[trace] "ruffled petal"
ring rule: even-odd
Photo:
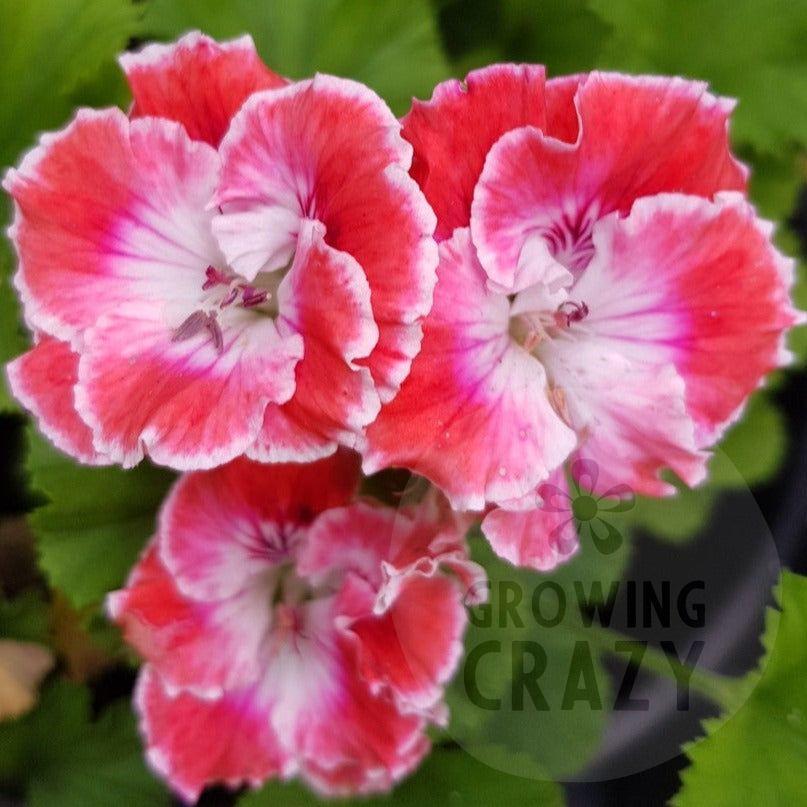
[[[430,501],[394,510],[361,502],[324,512],[313,524],[297,559],[298,572],[316,584],[326,583],[337,569],[347,574],[334,604],[339,627],[356,647],[360,674],[374,693],[391,693],[402,710],[430,716],[441,698],[444,686],[455,670],[462,651],[462,637],[466,624],[465,601],[477,602],[484,589],[485,571],[470,561],[462,534],[435,509]]]
[[[790,303],[789,294],[793,279],[793,262],[783,257],[770,243],[771,229],[738,194],[721,194],[715,204],[695,197],[668,194],[637,201],[627,219],[602,221],[595,230],[596,257],[571,294],[587,303],[591,312],[584,324],[601,339],[634,361],[653,364],[673,363],[686,383],[686,407],[696,423],[696,440],[700,447],[710,446],[739,414],[749,395],[761,384],[766,374],[791,359],[783,341],[788,328],[802,319]]]
[[[334,570],[351,573],[365,581],[374,595],[383,583],[383,561],[390,559],[394,537],[400,526],[397,511],[386,507],[372,506],[368,503],[360,502],[328,511],[315,520],[308,531],[305,543],[296,557],[298,573],[318,584],[323,583]]]
[[[462,639],[467,622],[467,616],[458,587],[454,581],[432,568],[423,572],[411,571],[398,583],[395,600],[382,612],[353,621],[348,630],[358,638],[359,665],[360,673],[374,691],[391,690],[402,710],[429,714],[442,698],[444,687],[456,670],[463,651]]]
[[[441,260],[433,310],[425,322],[423,347],[400,394],[384,408],[368,430],[364,451],[366,473],[390,466],[405,466],[437,483],[458,510],[482,510],[486,503],[518,498],[532,489],[564,460],[576,443],[575,435],[561,420],[549,403],[545,372],[538,361],[513,341],[509,334],[509,304],[506,297],[488,290],[485,274],[477,260],[466,228],[441,245]]]
[[[544,80],[545,72],[543,66],[502,64],[470,72],[464,82],[452,80],[439,84],[428,102],[414,101],[412,108],[403,120],[403,136],[415,147],[411,174],[422,188],[437,217],[436,237],[440,240],[449,238],[457,227],[468,227],[473,192],[489,150],[506,131],[526,125],[543,127],[545,122]]]
[[[555,399],[560,401],[570,423],[581,436],[581,456],[596,463],[603,486],[628,485],[637,493],[650,496],[670,495],[676,489],[659,477],[661,471],[670,467],[688,486],[696,485],[705,478],[707,456],[696,444],[694,423],[686,408],[684,382],[672,364],[645,364],[626,358],[596,336],[548,340],[540,347],[540,355],[553,386]]]
[[[77,409],[93,430],[96,449],[128,468],[147,455],[154,461],[183,471],[214,467],[245,453],[260,431],[267,404],[289,399],[295,390],[294,369],[304,350],[299,335],[281,332],[272,319],[243,309],[228,311],[229,325],[223,332],[220,351],[205,329],[192,338],[174,341],[175,329],[156,317],[151,308],[129,306],[103,318],[85,334],[76,393]]]
[[[591,228],[597,219],[615,210],[626,214],[636,199],[664,192],[678,192],[711,198],[720,190],[745,190],[747,171],[730,154],[727,127],[733,102],[710,95],[703,83],[674,79],[592,73],[581,82],[574,98],[579,118],[578,138],[574,144],[558,140],[531,125],[508,133],[491,149],[475,192],[471,216],[471,229],[481,263],[496,282],[506,286],[530,235],[539,234],[550,245],[552,253],[569,268],[581,270],[591,257]],[[568,137],[568,126],[553,113],[554,124]],[[570,88],[556,88],[554,102]]]
[[[173,693],[176,689],[184,689],[206,698],[220,697],[225,689],[247,686],[258,681],[263,673],[261,651],[265,631],[269,628],[270,611],[266,604],[266,593],[258,587],[245,588],[229,599],[210,602],[186,598],[176,587],[176,582],[158,557],[158,539],[148,549],[135,568],[125,588],[109,595],[107,605],[108,616],[121,626],[125,639],[160,673],[164,688]]]
[[[77,381],[79,356],[64,342],[44,335],[32,349],[8,364],[7,370],[10,387],[15,397],[34,415],[41,430],[59,449],[82,462],[94,465],[108,464],[109,460],[94,449],[91,430],[75,411],[74,388]]]
[[[175,304],[181,308],[199,297],[207,265],[221,265],[221,256],[210,231],[211,215],[205,210],[216,185],[219,157],[207,144],[191,141],[179,124],[152,118],[129,122],[120,110],[83,111],[60,133],[43,136],[38,147],[25,156],[19,168],[8,173],[3,184],[15,200],[16,214],[10,234],[19,255],[19,269],[14,279],[30,326],[77,345],[82,331],[95,324],[100,317],[135,299],[169,316],[184,316],[171,308]]]
[[[588,74],[575,74],[549,79],[546,83],[545,91],[546,101],[546,124],[543,131],[550,137],[573,144],[578,139],[579,125],[580,121],[574,99],[581,84],[585,82]]]
[[[162,556],[181,591],[200,599],[221,599],[234,595],[249,583],[251,577],[263,573],[279,562],[286,562],[294,545],[296,531],[307,526],[322,511],[347,504],[352,498],[358,485],[359,467],[357,455],[341,450],[328,459],[312,464],[264,465],[241,458],[211,471],[193,473],[182,477],[172,490],[161,512]]]
[[[198,32],[190,32],[172,44],[150,44],[139,51],[122,54],[119,60],[131,89],[134,101],[130,117],[152,116],[166,118],[182,124],[192,139],[204,141],[216,147],[225,133],[233,116],[248,97],[257,91],[285,86],[287,80],[268,69],[257,54],[252,38],[248,34],[233,41],[220,43]]]
[[[564,468],[555,472],[536,490],[542,501],[538,507],[522,510],[493,509],[482,521],[482,531],[497,554],[514,565],[548,572],[572,557],[578,549],[578,538],[573,518],[572,503]]]
[[[357,795],[387,792],[422,760],[431,746],[424,732],[425,720],[418,715],[402,714],[392,699],[372,693],[359,674],[354,649],[343,640],[334,657],[336,664],[331,670],[329,687],[319,695],[311,692],[307,700],[310,707],[304,711],[299,746],[300,773],[321,794],[329,796]]]
[[[239,690],[213,700],[201,699],[187,692],[168,693],[158,675],[149,664],[141,672],[135,694],[135,704],[139,713],[150,765],[187,801],[193,803],[207,785],[220,783],[235,788],[245,784],[256,787],[281,770],[286,760],[284,753],[267,717],[267,708],[254,689]]]
[[[221,146],[225,165],[216,201],[223,213],[213,223],[217,237],[232,266],[246,277],[287,265],[299,243],[300,225],[305,218],[317,219],[325,226],[327,244],[352,256],[363,269],[372,290],[372,311],[380,331],[377,348],[365,360],[384,400],[394,396],[420,344],[420,321],[430,309],[438,255],[432,237],[436,221],[420,190],[407,173],[411,160],[411,148],[400,136],[400,125],[380,98],[361,84],[320,74],[311,81],[299,82],[280,92],[258,94],[242,108]]]
[[[294,264],[279,288],[280,320],[287,330],[299,333],[304,341],[304,356],[296,369],[295,393],[292,399],[282,406],[272,405],[266,409],[260,434],[248,453],[253,458],[264,462],[312,461],[333,453],[339,444],[353,446],[358,433],[377,416],[380,402],[368,370],[356,362],[368,356],[379,338],[370,303],[370,288],[361,268],[351,256],[326,244],[319,224],[306,219],[302,226]]]

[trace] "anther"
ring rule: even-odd
[[[211,265],[208,265],[205,271],[206,280],[203,284],[202,289],[206,291],[218,285],[226,285],[229,281],[228,277],[222,272]]]
[[[559,305],[555,313],[555,322],[560,327],[570,327],[571,323],[579,322],[586,318],[589,313],[589,308],[585,302],[567,301]]]
[[[223,334],[215,313],[211,312],[207,317],[206,326],[211,335],[214,346],[219,354],[223,353],[224,344],[223,341]]]
[[[209,316],[205,311],[197,310],[187,317],[175,330],[172,337],[172,342],[177,342],[184,341],[193,337],[208,325]]]
[[[255,287],[248,285],[242,286],[242,294],[241,303],[243,307],[248,308],[254,307],[263,303],[269,296],[269,291],[256,289]]]

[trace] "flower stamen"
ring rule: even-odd
[[[555,322],[558,327],[570,327],[572,323],[576,323],[581,321],[589,315],[589,308],[585,302],[577,302],[569,300],[561,304],[557,309],[554,316]]]

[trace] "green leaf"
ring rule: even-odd
[[[802,311],[807,309],[807,263],[802,261],[797,264],[796,273],[796,281],[792,294],[795,307]],[[807,361],[807,325],[802,325],[791,332],[788,342],[788,346],[802,365]]]
[[[767,395],[758,393],[751,398],[741,420],[732,427],[716,449],[709,467],[709,483],[715,486],[728,487],[749,486],[769,481],[779,468],[787,446],[787,431],[782,413]]]
[[[109,707],[97,721],[90,721],[90,694],[87,688],[58,680],[43,691],[39,704],[33,712],[17,720],[0,724],[0,781],[4,786],[25,790],[29,807],[105,807],[113,801],[121,807],[161,806],[169,803],[167,794],[146,768],[134,720],[128,702],[118,702]]]
[[[538,807],[561,807],[564,803],[561,788],[553,782],[547,781],[540,770],[527,760],[515,760],[519,770],[519,776],[502,773],[470,756],[459,748],[437,747],[413,775],[398,786],[390,796],[368,799],[364,798],[337,802],[344,807],[376,807],[393,804],[397,807],[420,807],[427,804],[447,805],[451,807],[473,807],[494,804],[498,807],[523,807],[526,803]],[[238,803],[240,807],[317,807],[323,801],[298,784],[283,784],[272,782],[260,790],[245,795]],[[505,754],[499,749],[486,749],[486,759],[497,759],[503,764],[514,765],[512,757],[505,759]]]
[[[800,164],[800,159],[780,154],[774,156],[757,152],[752,149],[744,149],[740,156],[753,167],[750,178],[749,194],[761,215],[769,219],[781,221],[786,219],[795,211],[798,192],[804,182],[803,171]],[[783,232],[787,233],[779,247],[794,255],[798,248],[798,243],[793,237],[792,231],[785,227],[780,227],[777,236]]]
[[[40,564],[53,586],[61,589],[77,608],[99,601],[105,593],[120,586],[154,529],[156,512],[174,476],[168,472],[144,463],[131,470],[80,466],[48,445],[39,435],[31,431],[27,465],[33,488],[49,500],[30,515],[29,522],[37,538]]]
[[[190,29],[197,28],[217,38],[229,38],[248,32],[253,36],[259,51],[270,67],[293,78],[304,78],[318,71],[354,78],[369,85],[385,98],[396,113],[405,112],[413,96],[429,97],[433,86],[449,74],[428,0],[409,0],[405,3],[391,2],[368,3],[364,0],[234,0],[226,4],[216,0],[151,0],[144,27],[150,35],[171,39]]]
[[[639,529],[647,532],[660,539],[675,543],[684,543],[694,538],[708,520],[716,499],[716,492],[708,483],[704,487],[690,489],[678,484],[678,494],[668,498],[653,498],[637,497],[635,509],[626,515],[625,520],[631,529]]]
[[[495,745],[527,756],[555,779],[563,778],[582,768],[598,746],[613,698],[609,679],[601,663],[600,643],[587,640],[581,617],[577,586],[581,586],[588,597],[598,584],[606,597],[611,583],[621,578],[631,553],[627,532],[618,551],[604,556],[596,549],[589,530],[581,529],[579,554],[569,563],[545,575],[517,569],[494,556],[486,541],[480,538],[471,541],[475,559],[486,567],[490,581],[489,603],[475,609],[465,640],[466,653],[460,671],[446,694],[452,717],[448,733],[464,747]],[[565,706],[563,702],[570,679],[580,680],[570,672],[580,660],[584,661],[594,683],[591,700],[581,699]],[[538,681],[545,703],[538,705],[519,683],[520,670],[528,672],[543,654],[547,664]],[[560,623],[551,626],[541,625],[534,615],[533,599],[539,586],[546,589],[540,594],[542,611],[551,619],[557,607],[557,591],[546,586],[560,587],[566,608]],[[477,692],[491,701],[500,700],[498,708],[486,707]],[[499,643],[486,645],[491,650],[480,656],[486,643]]]
[[[0,596],[0,639],[10,639],[45,644],[49,643],[49,626],[48,605],[43,599],[38,592],[27,591],[11,599],[5,599]]]
[[[599,66],[632,71],[676,74],[709,80],[718,93],[738,98],[740,102],[733,120],[732,133],[736,142],[753,144],[759,150],[773,154],[794,144],[807,142],[807,50],[803,47],[807,37],[807,2],[803,0],[736,0],[730,4],[722,0],[589,0],[589,6],[611,29]]]
[[[119,70],[114,62],[115,54],[124,49],[129,38],[136,30],[143,8],[127,0],[0,0],[0,52],[4,56],[0,78],[0,171],[17,162],[21,151],[32,146],[37,133],[62,125],[78,101],[102,105],[121,101]],[[20,325],[19,307],[9,279],[14,262],[6,238],[0,236],[0,363],[4,364],[27,348],[27,340]],[[0,412],[18,409],[8,392],[4,373],[0,388]],[[5,225],[9,217],[9,207],[4,197],[0,202],[0,224]]]
[[[101,67],[112,62],[115,55],[122,50],[137,27],[143,8],[127,0],[11,0],[0,0],[0,51],[3,55],[3,68],[0,77],[0,167],[15,161],[20,150],[30,144],[35,133],[61,124],[74,106],[70,96],[83,83],[92,79]]]
[[[785,806],[807,803],[807,778],[803,775],[807,762],[807,689],[804,685],[804,670],[807,663],[807,578],[785,571],[774,594],[782,612],[769,610],[762,642],[766,652],[759,669],[743,679],[738,691],[748,696],[738,710],[727,717],[705,721],[706,737],[687,746],[685,750],[691,764],[682,774],[683,787],[673,802],[678,807],[699,807],[707,804]]]
[[[13,261],[9,244],[4,236],[0,236],[0,364],[4,365],[27,348],[27,341],[20,323],[19,310],[15,292],[11,284],[10,278]],[[11,396],[7,386],[6,374],[4,373],[0,385],[0,413],[17,410],[18,406]],[[7,205],[4,199],[0,199],[0,222],[7,222]]]
[[[609,29],[586,5],[586,0],[503,0],[497,4],[485,0],[454,0],[440,5],[440,24],[452,46],[451,55],[461,73],[495,62],[509,61],[542,63],[546,66],[550,76],[589,70],[596,66],[598,55]]]

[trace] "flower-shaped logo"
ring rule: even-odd
[[[609,514],[623,513],[635,507],[635,494],[631,487],[626,484],[615,485],[602,492],[597,492],[599,469],[597,463],[589,459],[576,459],[571,466],[571,479],[568,491],[550,483],[545,483],[538,489],[543,500],[542,509],[550,513],[568,513],[569,517],[560,521],[553,531],[553,538],[560,538],[571,521],[581,537],[587,533],[595,547],[601,554],[608,555],[618,550],[624,541],[622,533],[609,518]]]

